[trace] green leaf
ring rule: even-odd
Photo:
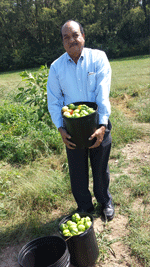
[[[24,87],[19,87],[18,89],[19,91],[23,91],[24,89]]]
[[[26,100],[25,104],[30,104],[30,107],[32,103],[36,101],[31,99],[27,101]]]

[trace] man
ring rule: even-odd
[[[63,43],[66,53],[65,53],[51,64],[47,85],[48,107],[52,119],[59,131],[66,146],[72,192],[78,206],[78,212],[92,212],[94,209],[91,194],[89,190],[88,156],[89,154],[93,177],[93,188],[94,194],[98,203],[101,203],[104,215],[109,220],[113,219],[114,215],[114,208],[112,202],[112,198],[109,192],[109,173],[108,162],[111,146],[111,137],[110,132],[111,128],[111,124],[109,120],[110,110],[109,94],[111,78],[111,70],[109,62],[106,55],[103,51],[85,48],[85,36],[83,28],[77,21],[69,20],[61,27],[61,32]],[[63,127],[63,123],[61,113],[62,106],[79,101],[85,101],[96,102],[98,106],[99,120],[99,128],[88,138],[91,140],[96,137],[96,142],[88,149],[76,149],[76,145],[70,141],[71,137]]]

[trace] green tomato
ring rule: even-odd
[[[77,226],[76,222],[71,221],[73,222],[69,225],[69,227],[72,226],[73,227],[77,227]]]
[[[72,227],[72,230],[69,232],[73,231],[77,233],[78,232],[78,228],[76,227]]]
[[[76,222],[76,215],[74,213],[72,216],[72,221],[75,222]]]
[[[64,112],[68,111],[68,107],[66,106],[65,105],[62,109],[62,112]]]
[[[85,217],[82,217],[80,221],[82,225],[83,224],[85,223]]]
[[[86,110],[82,110],[80,113],[80,115],[81,117],[89,115],[89,114]]]
[[[80,213],[78,213],[73,214],[77,217],[81,218],[79,214]]]
[[[76,224],[79,220],[80,221],[81,218],[79,214],[76,214]]]
[[[63,235],[69,234],[70,233],[69,229],[65,229],[63,232]]]
[[[88,221],[91,221],[91,218],[88,216],[86,216],[85,219],[86,223]]]
[[[66,110],[63,114],[64,116],[70,118],[71,116],[71,114],[67,111]]]
[[[63,224],[60,225],[60,229],[62,232],[66,229],[68,229],[68,226],[67,225],[63,223]]]
[[[92,222],[91,221],[87,221],[85,224],[85,229],[88,229],[92,224]]]
[[[82,105],[81,106],[81,110],[87,110],[88,108],[88,106],[84,104]]]
[[[81,219],[79,214],[77,213],[76,213],[72,215],[72,221],[78,223],[76,222],[80,221],[80,219]]]
[[[69,109],[70,109],[74,110],[76,107],[73,103],[68,105]]]
[[[78,231],[78,235],[82,234],[83,233],[85,232],[83,231]]]
[[[71,231],[70,231],[72,235],[73,236],[78,235],[78,229],[75,229],[75,228]]]
[[[69,233],[64,234],[64,236],[68,236],[69,237],[73,235],[69,232]]]
[[[75,229],[76,230],[77,229],[77,225],[70,225],[69,228],[70,232],[71,231]]]
[[[70,220],[68,220],[66,224],[68,225],[68,226],[73,224],[74,223]]]
[[[78,227],[78,231],[83,231],[84,233],[85,229],[85,226],[83,224],[79,224]]]
[[[75,114],[80,112],[81,111],[77,108],[78,109],[75,109],[73,113]]]
[[[72,225],[77,225],[77,223],[72,221]]]
[[[77,228],[78,226],[78,225],[82,224],[84,224],[80,221],[77,222]]]
[[[90,108],[87,110],[89,114],[91,114],[95,112],[96,111],[92,108]]]
[[[80,116],[80,114],[78,113],[76,113],[72,115],[72,118],[79,118]]]

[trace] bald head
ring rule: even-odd
[[[83,35],[84,34],[84,30],[82,26],[79,22],[73,20],[69,20],[67,21],[62,25],[61,30],[61,38],[62,36],[62,30],[65,25],[69,22],[71,22],[75,23],[79,26],[81,34]]]

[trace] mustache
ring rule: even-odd
[[[70,48],[79,44],[75,42],[76,43],[72,43],[70,46]]]

